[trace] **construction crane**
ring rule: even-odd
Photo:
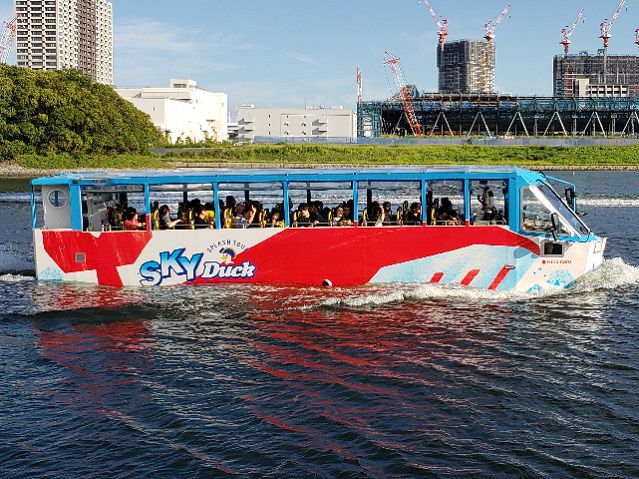
[[[448,20],[441,17],[435,12],[432,6],[428,0],[423,0],[417,3],[423,4],[429,11],[431,16],[434,20],[436,24],[439,29],[437,33],[439,37],[439,44],[444,46],[446,38],[448,35]]]
[[[583,18],[585,12],[585,8],[582,8],[579,12],[572,25],[573,26],[563,28],[561,33],[562,35],[562,41],[560,42],[564,47],[564,51],[565,55],[568,55],[571,42],[571,37],[579,23]]]
[[[495,37],[495,32],[506,16],[510,10],[512,5],[508,4],[500,14],[497,19],[493,22],[486,23],[484,26],[485,33],[484,37],[488,43],[493,41]]]
[[[636,43],[639,47],[639,28],[635,30],[636,39],[635,40],[635,45]]]
[[[357,83],[357,93],[358,91],[357,100],[357,105],[361,105],[363,98],[363,79],[361,67],[358,66],[357,69],[356,77]]]
[[[610,38],[611,38],[610,32],[618,18],[626,3],[626,0],[621,0],[615,12],[610,20],[606,19],[601,23],[600,28],[601,34],[599,38],[603,39],[604,50],[607,50]]]
[[[9,22],[4,22],[4,28],[2,34],[0,38],[0,63],[6,64],[8,59],[9,53],[16,35],[17,27],[17,22],[19,15],[15,15]]]
[[[422,128],[417,119],[413,105],[413,96],[405,81],[405,78],[401,67],[400,58],[385,51],[384,58],[384,64],[388,66],[393,74],[396,84],[399,90],[399,95],[402,102],[405,114],[413,135],[418,136],[422,136]]]

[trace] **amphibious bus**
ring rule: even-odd
[[[279,170],[196,170],[95,172],[69,173],[31,181],[31,205],[37,278],[42,281],[68,281],[119,287],[194,284],[255,283],[280,285],[352,287],[369,283],[428,283],[506,291],[536,292],[550,288],[565,288],[602,263],[607,239],[596,236],[578,215],[575,185],[543,174],[514,167],[443,167],[423,169],[407,168]]]

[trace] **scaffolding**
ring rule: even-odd
[[[513,136],[536,137],[633,137],[639,135],[639,98],[579,98],[523,97],[492,95],[432,94],[414,98],[413,105],[415,114],[425,136],[458,137],[508,137]],[[395,99],[384,101],[366,101],[358,105],[358,137],[409,136],[412,132],[406,120],[402,103]]]
[[[610,55],[602,53],[595,55],[582,54],[572,55],[559,55],[554,57],[553,66],[554,95],[564,97],[580,96],[578,82],[584,80],[593,92],[586,91],[581,94],[596,94],[601,87],[611,88],[615,86],[626,96],[639,97],[639,55]]]
[[[439,74],[439,91],[448,93],[452,92],[473,93],[491,93],[495,91],[495,62],[496,56],[495,43],[469,40],[461,40],[437,46],[437,62]]]

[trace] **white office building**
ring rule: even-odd
[[[148,88],[119,88],[115,90],[120,96],[129,101],[140,110],[150,116],[152,121],[160,131],[164,133],[171,143],[192,141],[197,142],[203,141],[208,138],[219,142],[228,140],[228,99],[225,93],[214,93],[198,88],[195,80],[189,80],[171,79],[170,87]]]
[[[66,68],[76,69],[86,74],[95,81],[106,84],[113,84],[113,33],[112,4],[104,0],[14,0],[14,8],[18,18],[16,37],[16,61],[18,66],[40,70],[58,70]]]
[[[252,105],[243,105],[238,110],[238,140],[242,142],[251,142],[261,139],[279,139],[296,141],[318,139],[349,141],[357,137],[357,117],[355,111],[347,110],[340,106],[325,108],[308,107],[303,109],[269,108],[256,108]]]

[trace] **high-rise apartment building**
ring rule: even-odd
[[[80,70],[98,83],[113,84],[113,37],[112,4],[105,0],[14,0],[15,13],[19,15],[16,42],[16,58],[18,66],[42,70],[57,70],[67,68]]]
[[[495,43],[480,41],[462,40],[438,45],[439,92],[451,93],[486,94],[495,92]]]

